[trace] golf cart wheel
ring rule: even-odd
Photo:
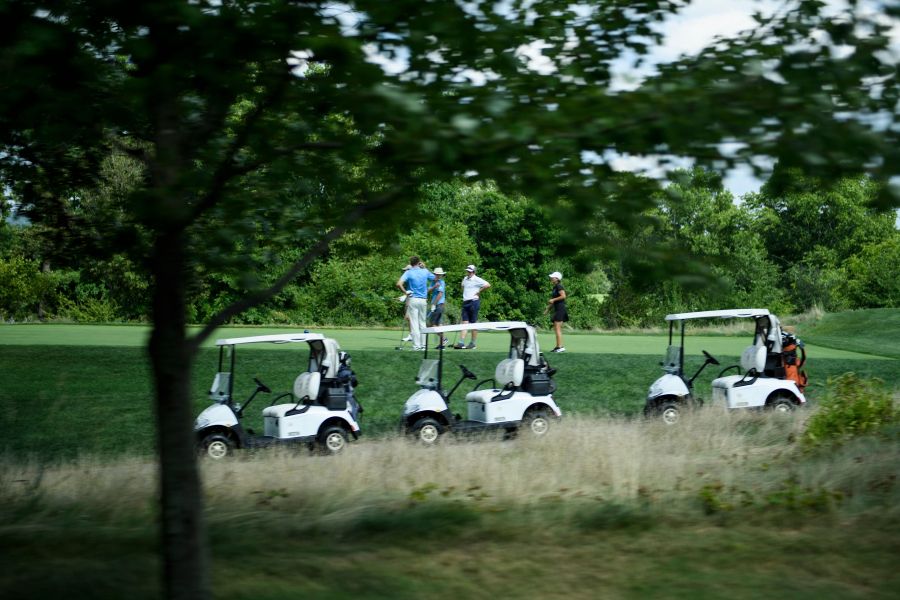
[[[200,447],[204,455],[209,458],[217,460],[222,459],[233,454],[235,445],[231,438],[223,434],[217,433],[206,436],[201,443]]]
[[[320,434],[318,438],[319,445],[322,451],[327,454],[337,454],[343,451],[346,447],[348,443],[348,438],[346,430],[340,426],[331,426],[324,429]]]
[[[421,419],[416,422],[412,429],[412,433],[416,440],[422,444],[428,446],[434,445],[438,442],[441,435],[444,431],[443,425],[434,418],[427,417]]]
[[[544,437],[549,431],[551,426],[550,415],[544,410],[532,410],[526,415],[523,424],[527,433],[534,437]]]
[[[679,403],[672,401],[666,401],[658,406],[657,413],[666,425],[674,425],[680,420],[683,407]]]
[[[795,410],[796,406],[792,399],[786,395],[779,395],[774,398],[768,403],[767,408],[774,413],[785,414],[789,414]]]

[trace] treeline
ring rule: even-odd
[[[414,209],[378,225],[377,233],[350,233],[332,245],[325,259],[316,263],[268,303],[243,313],[236,322],[250,324],[362,325],[399,325],[401,311],[394,284],[411,253],[422,257],[430,268],[441,266],[447,273],[450,316],[458,316],[460,279],[471,262],[493,286],[483,297],[483,319],[518,319],[541,323],[550,285],[546,274],[557,270],[563,272],[572,326],[580,328],[656,325],[665,313],[737,306],[767,307],[781,313],[801,312],[815,305],[826,310],[900,306],[900,237],[893,213],[877,213],[869,205],[881,190],[866,177],[844,179],[829,187],[793,172],[779,172],[757,193],[744,196],[739,204],[714,173],[697,169],[676,173],[671,184],[656,194],[655,208],[635,214],[628,225],[597,215],[549,213],[526,197],[509,196],[487,183],[442,183],[424,187]],[[104,232],[92,229],[88,210],[65,223],[34,225],[5,220],[0,228],[0,317],[7,321],[61,319],[88,322],[145,321],[151,312],[145,267],[121,251],[111,259],[92,256],[84,238],[102,239]],[[199,324],[252,288],[275,280],[303,249],[266,248],[265,233],[250,226],[245,234],[259,238],[247,246],[255,252],[269,252],[270,273],[251,273],[233,269],[194,273],[189,309],[190,320]]]

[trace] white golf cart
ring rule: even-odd
[[[342,351],[335,340],[316,333],[287,333],[216,340],[219,351],[218,369],[208,396],[213,403],[197,417],[194,427],[199,450],[209,457],[217,459],[230,455],[235,448],[255,448],[283,444],[305,444],[335,454],[344,449],[350,435],[356,440],[360,433],[358,418],[361,408],[353,393],[356,379],[350,367],[350,356]],[[308,368],[295,379],[292,392],[280,393],[263,411],[264,435],[258,436],[251,430],[244,430],[241,424],[243,413],[259,393],[271,393],[271,388],[255,377],[256,389],[243,405],[233,401],[236,348],[248,344],[302,344],[309,347]]]
[[[556,386],[551,376],[557,371],[551,368],[540,352],[533,327],[523,322],[489,322],[438,326],[425,329],[426,350],[415,382],[421,387],[405,402],[401,424],[402,430],[427,445],[435,444],[441,435],[448,431],[458,434],[482,433],[492,430],[513,435],[521,426],[535,436],[543,436],[549,431],[551,420],[561,418],[561,412],[551,396]],[[504,331],[510,334],[510,347],[508,357],[498,363],[493,378],[481,381],[466,395],[467,419],[452,413],[449,407],[450,397],[465,379],[477,379],[476,375],[460,364],[462,376],[448,393],[443,387],[443,346],[439,350],[438,359],[428,359],[427,336],[436,333],[441,341],[446,333],[464,330],[484,332]],[[492,384],[491,388],[478,389],[487,382]]]
[[[796,359],[796,339],[782,331],[779,320],[766,309],[733,309],[667,315],[665,319],[669,322],[669,343],[663,367],[666,374],[655,381],[650,387],[644,410],[644,415],[661,417],[666,424],[675,424],[684,410],[702,404],[702,399],[694,396],[693,383],[707,365],[720,365],[719,361],[704,350],[705,361],[689,380],[684,377],[684,350],[685,324],[687,320],[708,319],[752,318],[755,322],[753,344],[743,351],[739,365],[733,365],[723,369],[712,383],[712,403],[729,409],[744,408],[764,408],[787,413],[806,402],[803,391],[805,376],[795,368],[789,369]],[[680,345],[672,345],[675,323],[680,323]],[[737,374],[725,375],[730,370],[736,370]],[[791,377],[786,376],[792,370]]]

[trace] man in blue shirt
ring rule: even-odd
[[[443,315],[445,306],[445,282],[443,278],[446,272],[440,267],[436,267],[433,272],[436,280],[429,290],[433,294],[431,300],[431,309],[429,315],[429,326],[437,326],[441,325]],[[447,340],[442,336],[436,349],[442,349]]]
[[[426,315],[427,299],[430,283],[436,277],[423,266],[418,256],[411,256],[409,263],[412,267],[404,272],[396,284],[399,289],[409,297],[407,308],[414,350],[425,350],[424,336],[421,332],[426,326]]]

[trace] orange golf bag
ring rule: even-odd
[[[782,336],[782,359],[785,372],[785,378],[794,381],[802,393],[807,384],[808,378],[805,371],[801,370],[806,361],[806,356],[803,342],[790,333],[784,332]]]

